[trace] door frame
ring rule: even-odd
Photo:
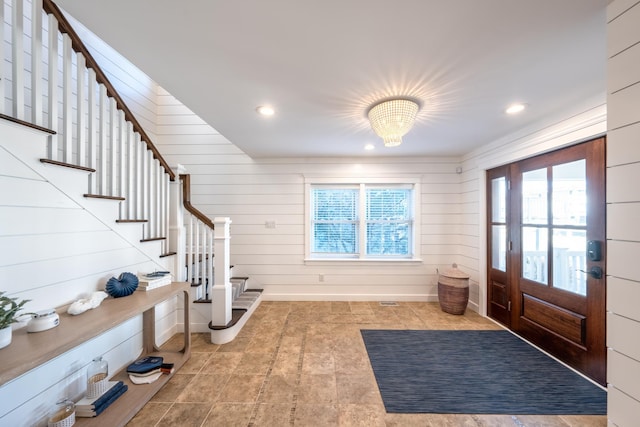
[[[477,308],[480,315],[487,317],[487,263],[488,257],[486,245],[487,238],[486,227],[487,216],[486,171],[502,165],[575,144],[606,135],[607,129],[607,108],[604,100],[597,100],[588,107],[581,110],[576,114],[572,111],[549,118],[546,122],[533,125],[520,132],[514,133],[489,143],[484,147],[465,156],[461,162],[463,177],[462,184],[468,181],[477,183],[477,199],[473,200],[479,205],[477,211],[478,217],[477,231],[479,242],[484,242],[478,246],[478,295]],[[470,177],[466,174],[468,169]]]
[[[603,261],[587,259],[587,271],[593,265],[599,264],[605,270],[606,257],[605,253],[606,235],[606,136],[600,136],[534,155],[483,170],[485,192],[483,201],[485,217],[481,218],[485,232],[483,239],[483,259],[482,269],[485,289],[483,315],[489,317],[492,280],[500,280],[489,263],[491,259],[489,242],[492,225],[495,221],[491,215],[492,207],[488,196],[492,193],[490,186],[493,180],[505,176],[507,183],[507,241],[513,242],[513,247],[507,250],[507,265],[512,267],[505,274],[507,279],[504,283],[508,289],[509,310],[506,314],[508,321],[502,319],[504,313],[498,311],[491,320],[502,322],[503,326],[526,338],[531,333],[538,337],[538,332],[525,328],[524,317],[521,318],[520,291],[524,298],[528,284],[524,279],[525,289],[520,289],[520,261],[515,261],[517,265],[513,265],[514,258],[519,258],[520,236],[511,235],[513,221],[520,222],[512,215],[518,212],[519,197],[508,192],[519,191],[519,186],[510,185],[512,179],[516,180],[520,168],[524,166],[527,170],[538,163],[548,168],[563,157],[586,156],[598,167],[592,168],[591,185],[596,187],[591,189],[602,197],[601,203],[596,204],[589,198],[587,208],[589,216],[599,227],[588,232],[588,239],[600,241],[602,245]],[[562,291],[558,294],[554,289],[536,288],[530,290],[554,297],[564,302],[559,309],[564,305],[570,310],[584,310],[585,325],[582,333],[588,332],[583,337],[587,341],[578,342],[581,356],[570,350],[566,354],[566,343],[553,341],[558,337],[553,333],[541,341],[550,345],[549,351],[564,354],[575,363],[575,368],[589,375],[596,381],[604,385],[606,380],[606,273],[602,278],[587,280],[587,298],[580,303],[576,301],[582,309],[572,309],[569,293]],[[552,152],[556,152],[549,158],[544,156]],[[571,342],[576,334],[570,334]],[[552,351],[553,345],[561,345]],[[553,343],[549,344],[548,339],[552,339]],[[551,241],[547,250],[551,250]],[[565,330],[565,324],[559,330]]]

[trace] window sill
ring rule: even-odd
[[[324,264],[328,265],[335,264],[340,264],[342,265],[350,263],[357,264],[384,264],[388,263],[397,264],[420,264],[424,261],[420,258],[410,258],[394,259],[388,258],[374,259],[368,258],[364,259],[360,258],[305,258],[305,264]]]

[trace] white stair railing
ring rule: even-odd
[[[173,173],[59,9],[51,0],[0,0],[0,32],[2,39],[0,46],[0,58],[11,58],[11,66],[0,60],[0,113],[11,118],[55,131],[49,142],[47,160],[92,171],[87,186],[87,197],[113,198],[121,201],[119,222],[143,222],[141,240],[162,240],[162,252],[166,254],[168,245],[164,239],[168,231],[169,205],[169,181],[175,178]],[[6,45],[11,51],[5,53]]]
[[[181,221],[184,226],[186,243],[184,260],[185,262],[184,279],[194,285],[194,300],[207,301],[211,299],[211,292],[214,282],[214,224],[210,219],[191,204],[190,195],[190,174],[179,174],[182,185],[182,204],[184,211],[181,215],[177,215],[175,221]],[[174,243],[172,238],[171,245],[177,247],[179,243]],[[175,232],[174,237],[180,234]],[[178,228],[183,225],[176,224]],[[180,252],[177,256],[180,260]],[[229,268],[228,264],[225,268]]]
[[[212,300],[213,326],[225,326],[231,319],[231,294],[229,252],[229,218],[215,218],[220,230],[214,230],[214,223],[190,204],[188,175],[182,175],[186,199],[170,211],[175,195],[170,184],[176,177],[60,10],[51,0],[0,0],[0,115],[33,126],[46,128],[54,132],[50,138],[45,161],[90,171],[85,197],[120,199],[119,222],[144,222],[141,240],[162,240],[162,253],[176,252],[176,279],[199,284],[199,298]],[[185,210],[184,215],[176,215],[174,210]],[[6,61],[2,58],[10,58],[10,66]],[[8,45],[10,52],[4,52]]]

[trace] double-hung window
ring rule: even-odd
[[[416,216],[418,199],[417,182],[369,183],[338,183],[329,182],[325,183],[309,183],[307,187],[308,197],[308,259],[335,259],[404,260],[415,258],[416,239],[417,231]]]

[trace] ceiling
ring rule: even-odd
[[[606,0],[326,0],[322,1],[266,0],[56,0],[57,3],[251,157],[374,156],[431,156],[462,155],[477,147],[524,128],[578,112],[594,99],[605,102],[606,28]],[[377,99],[403,95],[420,99],[421,107],[416,124],[398,147],[385,148],[367,124],[366,111]],[[503,110],[512,102],[525,102],[529,107],[517,116],[508,116]],[[256,106],[272,105],[277,113],[269,118],[257,115]],[[364,151],[367,142],[376,145],[373,151]]]

